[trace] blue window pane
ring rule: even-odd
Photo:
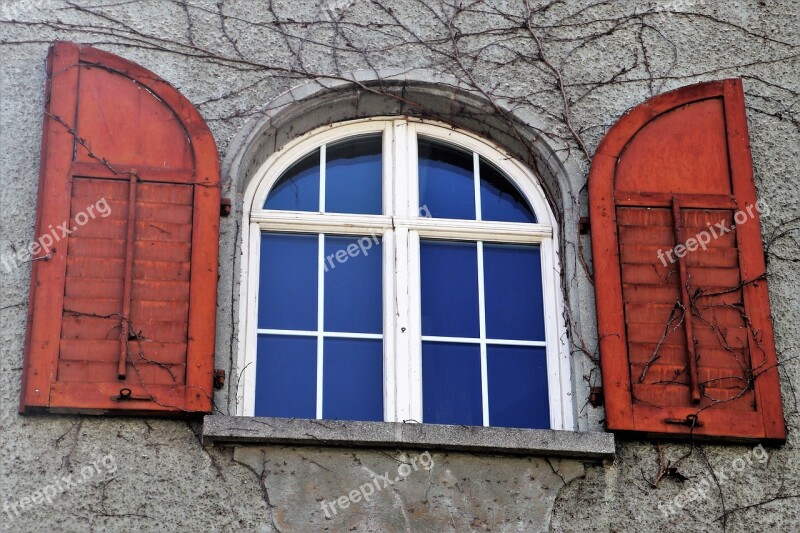
[[[419,195],[420,207],[425,206],[432,216],[438,218],[463,219],[475,220],[475,210],[475,193],[473,161],[472,153],[459,150],[446,145],[425,140],[419,140],[418,147],[419,169]]]
[[[378,135],[370,135],[326,146],[325,212],[337,213],[382,214],[382,137]]]
[[[428,423],[474,425],[482,425],[481,373],[480,366],[480,349],[478,345],[435,342],[422,342],[422,350],[423,422]]]
[[[290,167],[279,179],[268,195],[264,205],[264,209],[303,211],[319,211],[320,168],[319,163],[320,157],[319,150],[316,150]]]
[[[317,313],[318,235],[296,235],[269,233],[263,233],[261,242],[258,323],[259,328],[307,330],[317,330]]]
[[[316,347],[317,341],[315,337],[259,335],[257,343],[256,387],[255,416],[263,416],[309,418],[316,418]]]
[[[325,331],[369,333],[382,333],[382,247],[379,237],[341,237],[325,236],[324,326]]]
[[[532,340],[545,341],[543,311],[542,280],[540,250],[538,246],[531,246],[484,244],[484,272],[487,337],[497,339]]]
[[[480,168],[481,220],[532,223],[536,223],[536,218],[528,203],[512,182],[493,166],[481,159]]]
[[[421,242],[420,251],[421,287],[422,334],[432,336],[447,336],[479,338],[478,282],[477,271],[477,250],[476,243],[458,243],[426,240]]]
[[[329,338],[324,340],[323,403],[323,418],[332,419],[371,421],[383,421],[383,357],[381,340]]]
[[[487,345],[487,375],[489,399],[489,419],[491,426],[550,429],[550,420],[545,349],[539,347],[499,346]]]

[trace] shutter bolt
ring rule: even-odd
[[[688,414],[685,419],[664,419],[664,422],[668,424],[679,425],[683,425],[691,428],[704,426],[700,420],[697,414]]]

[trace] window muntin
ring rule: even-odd
[[[253,208],[246,220],[251,228],[244,245],[250,259],[246,287],[258,287],[259,279],[257,268],[260,256],[260,236],[263,231],[324,234],[326,239],[334,236],[377,237],[382,241],[383,290],[383,420],[435,422],[434,415],[423,413],[423,395],[433,403],[432,393],[423,394],[423,381],[435,385],[435,379],[423,380],[423,351],[431,346],[468,345],[477,350],[479,391],[491,391],[486,395],[478,395],[479,410],[469,423],[573,429],[568,362],[559,317],[561,306],[557,284],[557,261],[552,243],[554,234],[553,218],[533,175],[509,158],[475,138],[447,128],[403,120],[367,121],[332,127],[292,144],[262,167],[263,178],[248,189],[246,205],[264,206],[268,209]],[[499,333],[481,340],[480,331],[467,342],[423,339],[420,255],[423,241],[480,246],[494,254],[494,247],[520,245],[537,251],[540,258],[539,333]],[[316,160],[321,162],[321,190],[327,186],[324,152],[352,137],[379,133],[382,138],[382,182],[383,214],[353,214],[269,209],[267,192],[293,163],[316,151]],[[426,159],[425,143],[435,151],[455,153],[461,164],[451,165],[471,187],[464,187],[463,204],[473,203],[472,220],[446,219],[422,198],[432,198],[421,184],[423,170],[416,163]],[[253,349],[259,336],[254,325],[247,325],[247,344],[240,352],[240,383],[241,405],[238,414],[255,414],[254,366],[258,366]],[[519,402],[537,402],[550,407],[533,413],[540,418],[532,421],[530,412],[520,418]],[[332,417],[318,405],[327,402],[326,388],[322,386],[314,417]],[[253,309],[255,304],[243,286],[243,307]],[[474,381],[473,362],[465,367],[467,381]],[[318,368],[317,383],[332,373]],[[517,387],[502,387],[498,384],[516,378]],[[535,374],[535,387],[520,388]],[[497,300],[484,294],[486,306]],[[493,220],[480,220],[482,212],[488,213]],[[440,156],[436,164],[451,163]],[[498,176],[508,176],[510,181],[498,181]],[[472,417],[470,408],[460,411]],[[474,391],[468,400],[474,403]],[[326,199],[318,204],[325,208]]]

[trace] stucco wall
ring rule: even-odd
[[[225,1],[3,0],[0,20],[0,255],[33,239],[47,47],[56,38],[92,44],[142,64],[179,88],[199,109],[215,134],[223,164],[225,191],[237,207],[254,167],[287,140],[327,121],[377,114],[421,114],[471,129],[496,140],[538,172],[565,229],[561,245],[572,334],[576,410],[581,430],[602,431],[603,411],[586,405],[588,385],[598,385],[593,292],[576,250],[590,256],[588,237],[578,237],[575,222],[588,210],[585,185],[589,158],[605,132],[627,109],[654,94],[698,81],[743,76],[758,193],[771,211],[762,219],[764,238],[770,243],[768,273],[789,438],[784,447],[660,444],[666,464],[693,453],[655,487],[648,482],[658,472],[659,454],[655,441],[618,441],[614,462],[430,451],[430,469],[414,469],[403,479],[327,518],[321,506],[387,473],[396,478],[401,464],[419,460],[420,450],[373,450],[313,447],[202,447],[198,423],[140,418],[17,415],[30,264],[0,271],[0,526],[8,531],[159,530],[406,530],[707,531],[796,530],[800,492],[796,385],[800,382],[798,246],[800,207],[800,116],[798,64],[800,17],[794,0],[534,1],[451,2],[332,0],[299,2]],[[240,216],[236,212],[222,223],[217,365],[236,375]],[[42,490],[59,493],[18,513],[1,507]],[[234,412],[235,380],[214,398],[223,413]]]

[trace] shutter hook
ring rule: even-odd
[[[116,401],[132,401],[136,400],[143,401],[149,401],[153,399],[148,396],[133,396],[131,388],[124,387],[119,390],[119,395],[111,396],[111,400]]]

